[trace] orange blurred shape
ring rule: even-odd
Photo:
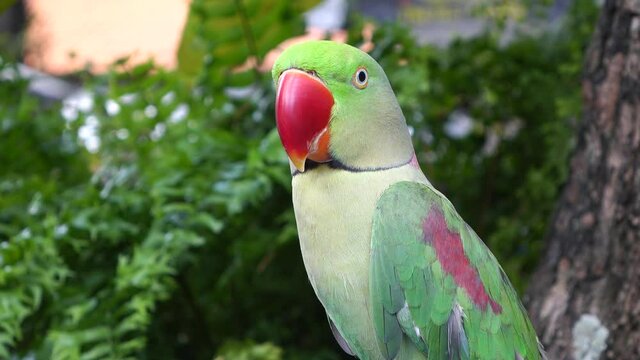
[[[188,12],[189,0],[27,0],[27,6],[31,20],[27,31],[25,61],[29,65],[52,74],[63,74],[78,70],[90,62],[93,72],[103,72],[117,59],[131,55],[131,63],[140,63],[152,58],[158,65],[168,68],[176,67],[176,52]]]

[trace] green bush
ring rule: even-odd
[[[229,77],[210,77],[225,70],[203,62],[194,87],[182,74],[164,72],[149,64],[131,68],[123,61],[102,77],[82,76],[92,94],[82,107],[41,102],[28,93],[26,81],[17,78],[0,82],[0,358],[31,355],[38,359],[279,359],[336,359],[343,356],[331,337],[325,314],[309,285],[299,253],[291,205],[289,168],[274,127],[272,86],[269,79],[257,79],[244,97],[232,99],[223,92]],[[554,34],[523,36],[504,46],[490,33],[440,49],[417,45],[405,29],[385,26],[374,35],[377,46],[373,54],[386,70],[412,128],[419,158],[427,175],[451,200],[494,251],[519,289],[523,288],[539,253],[547,221],[564,178],[580,103],[579,88],[582,57],[596,10],[580,1],[564,29]],[[463,111],[474,119],[469,135],[453,139],[444,129],[453,110]],[[0,72],[12,68],[13,64],[0,63]]]
[[[250,57],[254,57],[258,64],[267,52],[292,35],[302,32],[304,28],[303,20],[300,14],[319,2],[319,0],[300,0],[296,1],[278,0],[194,0],[190,7],[190,11],[178,51],[178,74],[207,86],[246,85],[261,79],[259,72],[234,73],[231,68],[240,64]]]

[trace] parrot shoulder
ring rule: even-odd
[[[405,336],[429,358],[444,359],[514,359],[519,356],[525,359],[537,359],[541,357],[535,332],[509,280],[493,255],[471,228],[464,222],[447,199],[430,185],[411,182],[399,182],[386,189],[377,202],[372,223],[370,282],[371,311],[380,350],[386,358],[393,359],[399,352]]]

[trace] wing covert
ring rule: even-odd
[[[536,335],[515,292],[495,258],[475,233],[460,217],[447,199],[428,185],[410,182],[400,182],[387,189],[378,200],[373,220],[370,282],[371,308],[380,350],[386,358],[393,359],[398,353],[404,336],[408,336],[416,346],[432,359],[513,359],[520,355],[523,359],[536,359],[540,357]]]

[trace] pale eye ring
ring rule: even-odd
[[[359,89],[363,89],[367,87],[368,83],[368,73],[365,67],[359,67],[354,74],[352,80],[353,85],[357,88]]]

